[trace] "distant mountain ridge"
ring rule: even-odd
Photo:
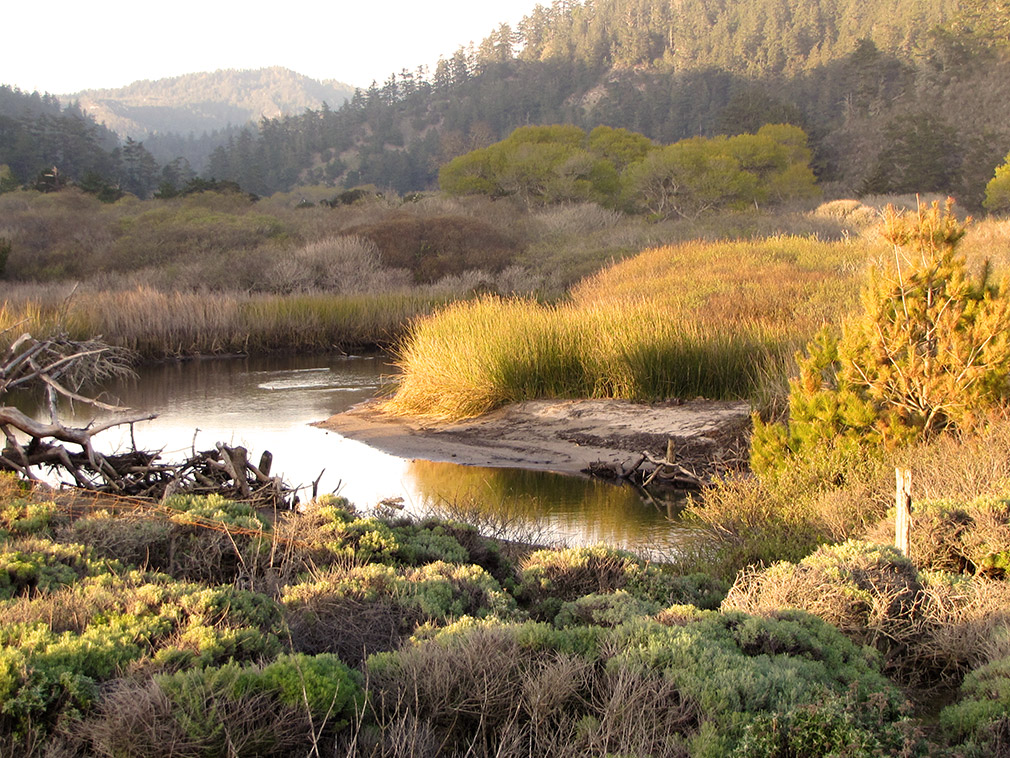
[[[319,81],[282,67],[250,70],[230,69],[189,74],[165,79],[138,81],[118,89],[87,90],[59,97],[62,102],[78,101],[83,110],[123,138],[144,139],[153,134],[200,134],[270,118],[299,114],[309,108],[318,109],[324,104],[337,109],[354,94],[354,86],[332,80]]]

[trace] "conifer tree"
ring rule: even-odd
[[[1007,398],[1010,387],[1010,299],[1007,282],[991,284],[987,266],[975,277],[955,250],[966,230],[947,201],[946,207],[936,203],[910,217],[887,208],[883,235],[894,246],[891,265],[874,270],[862,296],[862,310],[845,321],[840,339],[826,329],[808,347],[806,356],[800,356],[800,377],[791,382],[789,424],[765,424],[756,419],[751,463],[758,473],[773,471],[800,458],[833,457],[840,477],[846,461],[860,455],[860,446],[897,445],[932,436],[950,428],[970,428],[989,409]]]

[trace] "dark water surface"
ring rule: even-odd
[[[388,383],[391,368],[378,358],[324,356],[202,360],[142,367],[137,378],[105,386],[106,400],[113,399],[135,410],[159,413],[157,420],[136,424],[135,435],[139,449],[163,450],[163,459],[177,460],[189,455],[192,449],[211,450],[216,442],[246,446],[254,462],[265,449],[274,454],[273,472],[294,485],[309,486],[323,471],[319,492],[339,491],[364,511],[386,498],[402,498],[405,509],[418,514],[448,503],[463,503],[486,512],[506,511],[546,523],[554,540],[571,544],[606,543],[638,550],[668,552],[690,537],[690,532],[670,521],[660,507],[644,502],[633,489],[593,480],[512,469],[497,469],[402,459],[311,425],[377,394]],[[129,431],[114,429],[99,435],[100,448],[107,451],[129,446]],[[76,426],[111,415],[79,405],[68,412]]]

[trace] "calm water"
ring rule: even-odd
[[[321,474],[320,493],[338,491],[364,510],[387,498],[402,498],[406,509],[419,514],[447,502],[466,502],[484,510],[506,510],[548,523],[555,540],[572,544],[606,543],[641,550],[669,551],[689,536],[654,505],[643,502],[633,489],[586,479],[512,469],[496,469],[401,459],[311,425],[377,394],[388,380],[390,368],[377,358],[297,357],[195,361],[144,367],[136,378],[105,387],[106,397],[134,409],[159,413],[156,420],[135,425],[137,447],[162,451],[165,460],[182,459],[195,449],[212,449],[217,441],[246,446],[254,462],[265,449],[274,454],[273,471],[290,483],[308,487]],[[108,430],[98,438],[106,451],[129,446],[128,430]],[[78,405],[67,413],[76,426],[111,415]]]

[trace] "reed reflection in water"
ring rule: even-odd
[[[694,536],[694,530],[669,518],[677,507],[646,503],[631,486],[616,486],[606,482],[535,471],[462,466],[455,464],[413,460],[404,473],[412,481],[424,505],[435,510],[443,503],[451,513],[454,505],[491,514],[506,512],[511,515],[546,524],[558,542],[573,545],[604,543],[638,551],[666,554],[673,552]]]

